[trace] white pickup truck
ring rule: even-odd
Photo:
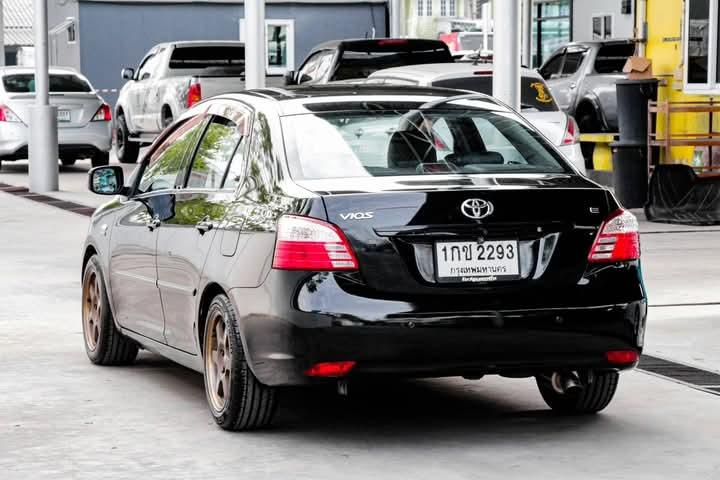
[[[137,68],[123,68],[122,77],[128,81],[121,90],[115,108],[116,147],[118,160],[122,163],[136,163],[141,146],[152,142],[157,135],[191,106],[203,99],[224,93],[235,92],[244,89],[244,65],[245,51],[243,43],[232,41],[184,41],[155,45],[145,56]]]

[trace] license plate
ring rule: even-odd
[[[71,112],[68,110],[58,110],[57,113],[57,120],[60,122],[70,122],[71,120]]]
[[[436,275],[438,282],[487,282],[518,279],[520,274],[519,267],[519,261],[518,242],[514,240],[506,241],[462,242],[439,242],[435,243]]]

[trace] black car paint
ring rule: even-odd
[[[202,372],[201,346],[205,308],[215,294],[226,292],[237,310],[239,327],[250,366],[261,382],[274,386],[315,382],[302,372],[317,361],[357,360],[353,376],[376,373],[421,376],[497,373],[516,376],[571,369],[618,369],[604,358],[605,350],[642,349],[647,307],[639,260],[600,266],[586,264],[589,248],[603,219],[619,206],[609,191],[576,174],[462,176],[463,180],[434,177],[310,181],[290,180],[280,121],[283,101],[327,95],[346,102],[343,96],[380,90],[348,86],[342,89],[301,89],[277,99],[256,92],[215,102],[241,102],[255,112],[244,183],[234,192],[180,190],[112,200],[94,214],[85,253],[99,253],[117,325],[146,348]],[[479,238],[519,238],[532,259],[522,280],[489,284],[439,285],[422,265],[427,263],[432,242],[439,239],[475,239]],[[351,243],[360,262],[360,271],[343,273],[283,271],[271,269],[277,219],[284,214],[306,215],[340,225]],[[120,247],[146,262],[151,252],[137,239],[175,228],[184,229],[181,249],[201,243],[206,255],[181,254],[171,261],[166,251],[177,248],[169,240],[157,255],[157,268],[187,268],[186,277],[193,280],[171,296],[166,286],[117,292],[108,260]],[[177,222],[178,198],[221,204],[222,214],[214,218],[212,231],[203,233],[194,226],[209,214],[206,208],[190,208],[183,222]],[[460,201],[477,197],[494,200],[497,210],[490,220],[477,223],[459,215]],[[119,295],[130,296],[129,304],[144,311],[133,319],[117,310]],[[542,262],[540,250],[547,238],[555,238],[544,273],[534,279]],[[338,214],[350,211],[374,211],[373,220],[343,220]],[[182,320],[164,318],[163,294],[174,303],[168,311],[183,312]],[[416,95],[447,95],[447,90],[417,89]],[[147,227],[155,214],[161,214],[160,226],[151,230]],[[124,231],[132,220],[135,233]]]

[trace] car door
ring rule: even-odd
[[[163,47],[158,49],[152,67],[148,81],[145,87],[145,104],[144,108],[145,122],[145,130],[153,133],[162,131],[161,120],[161,114],[164,98],[164,89],[167,84],[167,80],[164,74],[166,71],[164,67],[168,62],[167,55],[168,49]]]
[[[125,203],[112,230],[110,264],[110,282],[116,319],[121,326],[159,342],[165,343],[164,334],[164,318],[160,295],[157,285],[157,271],[156,252],[159,229],[163,221],[173,217],[176,208],[174,192],[186,162],[187,151],[193,146],[204,123],[202,115],[181,124],[154,148],[141,167],[141,175],[134,193]]]
[[[174,193],[174,216],[163,220],[158,237],[158,285],[165,314],[165,337],[169,345],[189,353],[196,353],[196,308],[203,270],[207,255],[227,210],[234,197],[234,180],[228,177],[230,163],[242,163],[245,155],[245,141],[250,119],[250,111],[239,106],[229,108],[217,103],[209,108],[210,118],[189,166],[183,186]]]
[[[146,132],[150,132],[154,131],[153,124],[147,109],[151,107],[149,97],[153,84],[159,60],[159,50],[154,50],[151,54],[147,56],[139,68],[136,77],[135,84],[132,91],[133,99],[133,124],[139,131]]]
[[[572,47],[568,47],[563,56],[562,66],[558,75],[552,82],[552,90],[559,107],[563,110],[567,112],[571,111],[574,107],[579,85],[582,79],[582,66],[585,60],[587,51],[585,48]]]

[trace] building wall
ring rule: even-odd
[[[56,35],[49,35],[49,60],[51,65],[72,67],[80,71],[80,38],[78,26],[76,21],[76,41],[73,43],[67,43],[67,35],[65,31],[61,32]],[[79,7],[77,1],[59,0],[48,0],[48,27],[51,32],[54,27],[61,24],[69,17],[78,19],[79,15]]]
[[[621,0],[573,0],[573,26],[572,39],[575,41],[588,41],[593,39],[593,31],[592,16],[596,14],[608,15],[612,15],[613,19],[613,34],[612,38],[632,38],[634,31],[634,12],[630,14],[621,14]]]
[[[240,40],[240,19],[244,18],[243,5],[228,3],[135,3],[81,2],[79,14],[80,64],[82,71],[98,89],[119,89],[123,83],[119,73],[123,67],[136,67],[147,51],[155,44],[181,40]],[[319,4],[266,4],[266,19],[295,19],[295,66],[299,67],[311,47],[326,40],[371,36],[373,27],[377,37],[386,36],[386,4],[357,3]],[[116,92],[102,93],[107,102],[114,103],[117,97]]]

